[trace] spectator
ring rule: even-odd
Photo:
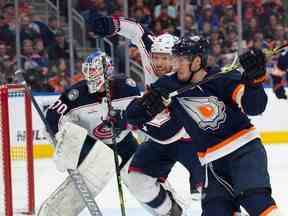
[[[9,56],[7,47],[5,43],[4,42],[0,42],[0,82],[1,84],[8,83],[12,83],[14,79],[15,63],[15,58],[13,58],[10,56]]]
[[[124,4],[124,0],[115,0],[114,2],[110,1],[108,2],[111,2],[111,5],[108,7],[111,8],[111,15],[116,16],[124,16],[124,7],[123,9]]]
[[[87,10],[83,12],[82,13],[83,16],[87,25],[88,39],[90,41],[91,45],[95,47],[96,45],[96,41],[97,37],[94,33],[92,29],[94,26],[94,20],[101,16],[109,14],[107,12],[107,10],[106,5],[104,0],[91,0],[91,7]]]
[[[58,24],[57,17],[53,15],[48,18],[48,23],[47,27],[44,23],[44,26],[43,23],[37,23],[40,27],[40,31],[43,39],[44,45],[47,46],[55,42],[55,33],[59,28]]]
[[[27,39],[23,41],[22,50],[22,55],[21,57],[23,68],[26,71],[31,69],[35,70],[39,72],[39,75],[43,74],[43,75],[47,74],[47,70],[48,64],[47,58],[41,56],[36,52],[35,51],[33,45],[33,41],[29,39]]]
[[[65,33],[62,29],[58,29],[55,33],[55,42],[48,47],[48,55],[50,63],[51,64],[52,64],[58,61],[58,59],[62,58],[66,60],[69,60],[70,56],[69,53],[70,53],[69,49],[69,45],[67,41],[65,39]],[[77,61],[78,58],[78,56],[75,49],[74,52],[74,57]]]
[[[246,23],[244,26],[243,35],[243,39],[247,41],[253,40],[254,37],[256,33],[260,31],[256,17],[254,17],[250,19],[250,22]]]
[[[13,46],[12,45],[14,44],[15,38],[15,33],[11,30],[9,25],[7,23],[5,19],[1,14],[0,17],[0,41],[6,42],[4,43],[7,45]]]
[[[164,14],[165,14],[170,18],[175,19],[177,16],[177,12],[175,4],[174,6],[171,0],[161,0],[161,4],[156,5],[154,8],[154,16],[156,19]]]
[[[224,51],[225,55],[227,53],[233,53],[238,50],[238,38],[237,31],[236,29],[232,27],[233,28],[231,28],[227,30],[227,34],[226,41],[224,43]]]
[[[265,38],[268,38],[273,39],[275,31],[275,28],[278,24],[279,23],[276,15],[275,14],[271,14],[269,17],[269,22],[265,24],[263,31],[265,34]]]
[[[212,49],[212,53],[211,51],[213,58],[214,56],[214,63],[219,67],[225,66],[223,65],[223,61],[222,52],[221,46],[218,42],[218,44],[213,45]]]
[[[152,19],[151,18],[151,13],[149,8],[145,5],[143,0],[137,0],[131,9],[131,16],[136,19],[136,21],[140,23],[146,27],[148,27],[151,23]]]
[[[218,44],[223,44],[224,38],[221,32],[216,29],[212,29],[210,37],[210,42],[212,46]]]
[[[285,33],[284,27],[280,24],[278,24],[275,28],[274,40],[279,41],[282,43],[284,43],[287,39],[287,35]]]
[[[70,86],[84,78],[83,77],[79,72],[71,78],[70,79],[70,74],[67,67],[66,61],[63,59],[59,59],[58,64],[56,70],[56,75],[48,80],[49,85],[53,88],[54,92],[56,92],[60,93],[64,91]]]
[[[23,16],[21,19],[21,24],[20,29],[21,27],[20,35],[21,41],[23,41],[27,39],[34,40],[35,38],[40,36],[40,32],[35,31],[34,27],[33,29],[32,26],[32,22],[29,16]]]
[[[198,31],[203,31],[203,26],[205,22],[209,22],[211,24],[212,28],[218,28],[219,26],[219,18],[217,14],[213,13],[213,9],[211,5],[210,4],[206,4],[208,5],[205,5],[201,14],[198,18],[197,22],[198,26]]]
[[[40,73],[39,72],[37,69],[29,69],[24,73],[24,77],[26,81],[33,91],[44,91],[52,92],[55,90],[47,83],[47,79],[46,76]]]
[[[204,37],[210,40],[211,33],[212,29],[211,24],[210,22],[204,22],[203,25],[203,31],[201,32],[203,36]]]
[[[233,6],[231,5],[229,5],[225,7],[224,11],[224,15],[220,18],[220,22],[224,25],[227,25],[231,23],[236,23],[236,17]]]
[[[186,14],[184,18],[184,26],[185,30],[184,35],[191,34],[196,34],[197,30],[197,25],[195,21],[194,23],[194,19],[192,15]],[[181,26],[178,26],[178,34],[176,35],[180,35],[181,29],[180,31]]]
[[[34,59],[36,59],[38,63],[38,64],[42,69],[41,73],[44,75],[47,75],[48,73],[48,55],[45,49],[43,40],[40,38],[38,38],[34,40]]]

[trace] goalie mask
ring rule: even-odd
[[[92,93],[99,92],[102,87],[103,87],[105,82],[104,75],[105,69],[108,76],[108,77],[112,74],[113,68],[112,62],[109,56],[104,52],[101,51],[97,51],[92,53],[85,59],[85,61],[82,65],[82,72],[87,83],[88,89],[90,93]]]

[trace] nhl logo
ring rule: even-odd
[[[79,90],[75,89],[73,89],[69,91],[68,95],[68,99],[71,101],[76,101],[74,100],[78,99],[79,95]]]

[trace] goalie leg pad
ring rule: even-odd
[[[57,141],[57,143],[53,159],[56,165],[57,170],[61,171],[59,172],[64,172],[68,169],[76,169],[77,167],[78,162],[81,150],[87,136],[87,130],[75,124],[70,122],[66,122],[61,128],[58,132],[55,137]]]
[[[85,181],[93,196],[96,197],[102,190],[107,184],[112,177],[115,171],[114,159],[112,150],[100,141],[97,141],[85,159],[79,167],[79,171],[82,175]],[[38,213],[38,216],[75,216],[79,215],[81,211],[86,207],[82,200],[81,196],[78,191],[75,187],[70,177],[67,177],[65,181],[56,189],[42,205]]]

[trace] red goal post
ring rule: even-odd
[[[32,119],[32,112],[31,99],[25,90],[24,86],[20,85],[2,85],[0,88],[0,161],[1,159],[0,168],[0,215],[12,216],[18,213],[29,214],[33,214],[35,206],[34,185],[34,175],[33,152],[33,142]],[[18,124],[22,123],[26,139],[23,143],[14,143],[11,138],[10,134],[13,129],[10,124],[13,119],[13,124]],[[21,113],[25,121],[23,122],[13,118],[14,112]],[[21,106],[14,106],[10,103],[12,100],[16,100],[20,101]]]

